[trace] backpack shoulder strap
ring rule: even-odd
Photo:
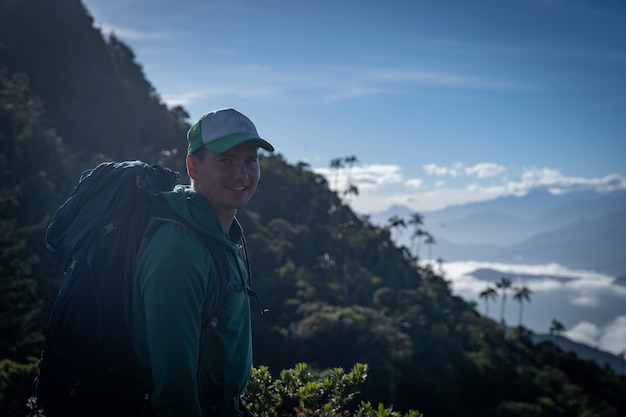
[[[226,309],[230,276],[230,272],[226,250],[223,245],[214,238],[209,235],[199,232],[194,228],[190,224],[175,213],[159,214],[150,218],[136,257],[137,263],[151,238],[161,224],[165,222],[174,223],[179,225],[192,233],[207,246],[211,254],[217,272],[218,280],[216,303],[210,315],[210,319],[205,328],[210,331],[217,327],[220,319]]]

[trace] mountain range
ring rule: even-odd
[[[508,196],[492,200],[448,207],[437,211],[419,213],[424,216],[424,223],[421,227],[432,235],[436,242],[433,247],[425,248],[421,245],[420,258],[441,258],[445,261],[463,261],[467,260],[510,263],[541,264],[554,262],[575,269],[585,269],[620,277],[626,273],[626,191],[615,191],[608,193],[585,191],[557,194],[542,190],[535,190],[523,196]],[[382,212],[373,213],[369,218],[374,224],[385,225],[393,215],[408,220],[413,212],[409,207],[395,205]],[[411,236],[416,232],[407,223],[407,228],[395,234],[397,243],[413,249],[416,245]]]

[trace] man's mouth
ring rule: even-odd
[[[248,188],[249,187],[244,185],[242,186],[227,186],[226,188],[233,191],[246,191]]]

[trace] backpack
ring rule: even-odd
[[[227,303],[229,271],[225,248],[212,238],[194,230],[172,210],[154,213],[154,203],[162,191],[171,191],[178,182],[178,173],[167,168],[138,161],[104,163],[83,173],[78,183],[65,202],[53,215],[46,234],[46,243],[48,250],[64,271],[64,279],[53,308],[46,331],[43,351],[39,365],[39,374],[34,383],[35,394],[47,417],[89,415],[128,416],[140,415],[150,389],[150,377],[139,366],[133,350],[130,324],[132,295],[132,281],[137,261],[150,238],[162,222],[175,222],[187,228],[209,247],[218,273],[218,294],[207,330],[216,327]]]

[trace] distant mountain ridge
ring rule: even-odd
[[[626,271],[626,191],[599,193],[589,191],[555,195],[542,191],[534,191],[522,197],[504,197],[494,200],[449,207],[438,211],[425,212],[423,228],[434,236],[436,243],[432,251],[433,257],[451,261],[469,260],[514,263],[543,263],[556,262],[572,268],[589,269],[617,276],[623,275]],[[408,220],[412,212],[408,207],[395,206],[383,212],[372,214],[370,219],[376,224],[385,225],[391,216],[397,215]],[[397,242],[411,248],[411,236],[414,231],[408,225],[406,231],[399,235]],[[421,257],[426,255],[422,250]]]
[[[573,341],[563,336],[558,335],[534,334],[531,336],[534,343],[539,343],[545,341],[551,341],[561,348],[561,349],[575,353],[578,358],[593,360],[601,366],[608,366],[617,374],[626,375],[626,363],[624,359],[605,351],[600,350],[597,348]]]

